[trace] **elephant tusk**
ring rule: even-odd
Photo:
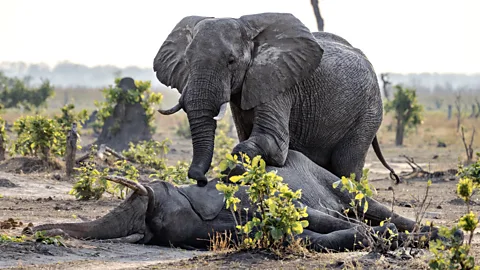
[[[181,107],[180,103],[178,103],[173,107],[171,108],[166,110],[158,109],[159,110],[157,111],[163,115],[169,115],[173,114],[177,112],[181,109],[182,109],[182,105]]]
[[[120,176],[110,175],[105,177],[108,180],[116,183],[121,184],[137,192],[141,195],[144,196],[148,195],[147,189],[141,184]]]
[[[222,104],[219,111],[218,115],[213,118],[214,120],[218,121],[222,119],[225,115],[227,108],[228,102],[226,102]]]

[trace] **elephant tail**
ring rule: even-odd
[[[372,142],[372,145],[375,153],[378,158],[385,168],[387,168],[390,172],[390,177],[391,179],[396,181],[396,185],[400,183],[400,179],[393,169],[390,167],[384,158],[384,157],[381,151],[378,141],[377,136],[375,136]]]

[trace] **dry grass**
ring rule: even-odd
[[[460,132],[457,133],[456,128],[456,120],[453,116],[451,120],[447,120],[447,114],[439,111],[426,111],[424,114],[424,120],[422,125],[415,130],[410,130],[404,140],[404,146],[419,149],[425,148],[437,145],[439,141],[446,143],[448,147],[452,147],[456,149],[463,149],[463,145]],[[381,144],[388,144],[393,145],[395,141],[395,135],[394,128],[392,131],[388,131],[388,125],[394,122],[392,115],[385,115],[382,125],[379,131],[379,139]],[[480,127],[480,118],[476,119],[471,119],[464,117],[460,123],[465,127],[467,139],[469,138],[473,127]],[[474,143],[475,146],[480,146],[480,136],[476,136]]]
[[[215,231],[213,236],[209,239],[210,245],[209,250],[215,252],[224,252],[231,251],[237,249],[237,248],[232,238],[232,236],[231,232],[226,231],[222,233],[222,232]]]

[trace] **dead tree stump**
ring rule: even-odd
[[[66,173],[67,177],[70,177],[74,170],[74,168],[76,161],[76,153],[78,136],[77,129],[77,124],[73,122],[71,130],[68,133],[66,141],[66,152],[65,156],[66,168]]]
[[[105,144],[116,151],[120,152],[123,150],[128,149],[129,142],[137,143],[144,140],[150,140],[152,137],[152,132],[147,119],[146,112],[141,103],[130,103],[125,100],[118,100],[114,108],[112,115],[105,120],[102,130],[95,144],[98,145]],[[130,77],[126,77],[121,79],[118,86],[124,91],[137,90],[134,80]]]
[[[4,137],[0,136],[0,161],[1,161],[5,160],[6,148],[5,150],[6,146],[6,143],[3,138]]]

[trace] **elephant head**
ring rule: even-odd
[[[168,110],[158,110],[163,114],[171,114],[183,109],[187,114],[192,135],[193,159],[188,173],[189,177],[197,180],[199,185],[205,185],[207,180],[205,174],[209,169],[213,154],[216,121],[222,118],[232,95],[240,95],[240,109],[249,110],[274,98],[303,80],[311,76],[320,63],[323,52],[309,29],[291,14],[265,13],[243,16],[238,19],[191,16],[184,18],[178,23],[162,45],[154,60],[154,70],[159,81],[178,90],[181,96],[177,105]]]
[[[130,196],[117,207],[103,217],[93,221],[77,223],[44,224],[32,228],[32,232],[41,231],[47,231],[49,235],[62,234],[66,234],[71,237],[83,239],[102,239],[125,238],[127,242],[147,242],[151,239],[152,235],[145,222],[151,217],[155,202],[155,194],[151,187],[117,176],[108,176],[108,180],[121,184],[133,190]]]

